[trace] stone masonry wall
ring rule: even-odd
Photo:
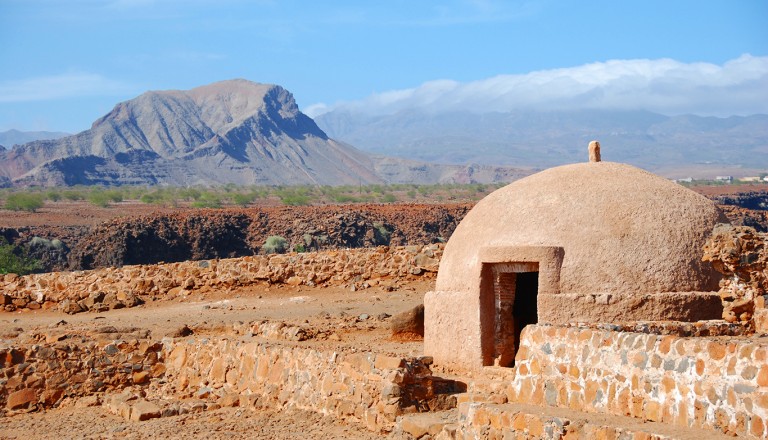
[[[718,225],[704,247],[703,260],[711,262],[714,268],[723,275],[719,293],[724,308],[723,319],[730,322],[738,321],[751,323],[757,332],[768,333],[768,233],[757,233],[754,228],[742,226]]]
[[[746,437],[761,438],[768,436],[768,339],[753,337],[686,337],[611,331],[577,327],[529,326],[524,330],[514,369],[508,369],[506,381],[496,391],[505,395],[508,401],[570,408],[582,411],[623,415],[685,427],[709,429]]]
[[[364,423],[372,431],[390,430],[397,416],[403,413],[445,408],[455,406],[455,398],[451,402],[452,383],[432,377],[428,367],[429,359],[403,359],[370,353],[349,353],[329,352],[291,346],[229,340],[188,340],[165,341],[168,354],[166,378],[171,387],[170,392],[177,397],[192,396],[211,393],[220,396],[237,396],[241,406],[260,408],[282,408],[288,406],[314,411]]]
[[[57,407],[67,398],[75,399],[101,392],[114,391],[133,384],[148,384],[152,378],[163,376],[165,369],[163,362],[164,355],[162,343],[148,340],[144,331],[122,330],[107,326],[90,335],[71,335],[53,330],[46,333],[32,336],[35,340],[20,345],[0,347],[0,411],[24,411]]]
[[[149,339],[145,330],[122,329],[107,326],[90,333],[72,333],[54,330],[32,336],[21,345],[0,347],[0,415],[52,408],[85,399],[88,405],[103,403],[111,410],[138,420],[144,420],[132,406],[143,405],[159,408],[171,401],[185,402],[191,407],[239,406],[249,408],[272,408],[295,407],[356,421],[375,431],[387,431],[392,428],[397,416],[406,413],[453,408],[456,404],[455,392],[465,391],[452,381],[433,377],[430,368],[431,358],[401,358],[371,353],[344,353],[259,341],[222,338],[166,338],[161,341]],[[137,391],[141,399],[130,402],[122,402]]]
[[[145,301],[188,294],[193,291],[204,292],[246,286],[258,283],[283,283],[295,285],[349,285],[357,289],[393,281],[423,277],[433,278],[436,274],[443,247],[442,243],[423,246],[383,247],[303,253],[279,254],[216,260],[191,261],[165,264],[128,266],[84,271],[35,274],[21,277],[11,274],[0,277],[0,309],[11,311],[21,308],[57,308],[69,313],[134,306]]]

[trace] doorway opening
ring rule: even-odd
[[[515,355],[519,348],[521,332],[526,325],[538,323],[537,303],[539,274],[538,263],[500,263],[492,265],[494,304],[494,312],[493,365],[505,367],[513,367]]]

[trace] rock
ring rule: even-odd
[[[412,338],[424,336],[424,305],[420,304],[412,309],[395,315],[391,318],[390,323],[393,337],[413,339]]]
[[[101,405],[101,400],[99,396],[94,394],[79,398],[75,404],[75,407],[81,408],[86,407],[93,407]]]
[[[12,393],[8,396],[7,404],[7,408],[13,410],[17,409],[26,408],[37,399],[35,389],[30,388],[26,388]]]
[[[74,301],[66,299],[59,303],[59,309],[65,313],[70,314],[74,314],[79,313],[85,311],[80,304]]]
[[[162,411],[160,407],[154,403],[143,400],[140,400],[132,405],[129,419],[132,421],[143,421],[155,418],[160,418],[162,414]]]
[[[185,337],[193,334],[194,333],[192,329],[191,329],[185,324],[180,328],[170,333],[168,336],[175,338],[181,337]]]
[[[753,317],[757,309],[762,308],[761,298],[768,290],[768,233],[757,233],[752,227],[725,225],[717,225],[714,230],[712,235],[704,246],[704,255],[702,260],[711,262],[714,269],[723,274],[724,278],[721,281],[719,294],[723,307],[722,318],[728,322],[754,322]]]
[[[133,373],[133,382],[136,384],[144,384],[149,382],[150,377],[150,373],[147,371],[141,371]]]
[[[292,276],[286,280],[286,284],[294,286],[298,286],[302,284],[303,282],[302,278],[298,276]]]

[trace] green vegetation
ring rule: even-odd
[[[15,247],[7,242],[4,238],[0,237],[0,274],[4,274],[13,273],[19,275],[26,275],[40,268],[40,262],[30,257],[25,249]]]
[[[5,209],[9,210],[35,212],[43,206],[44,200],[42,194],[17,193],[7,195],[5,203]]]
[[[237,205],[244,206],[244,207],[250,205],[257,197],[256,193],[250,192],[252,193],[237,193],[231,196],[232,202]]]
[[[299,206],[308,205],[311,199],[308,194],[309,190],[309,187],[299,186],[301,187],[284,187],[286,188],[279,187],[275,190],[275,194],[279,197],[283,204],[291,206]]]
[[[373,222],[374,230],[374,237],[377,245],[388,245],[390,241],[391,235],[391,231],[381,222]]]
[[[92,204],[101,207],[106,207],[110,205],[110,203],[118,203],[123,201],[123,195],[121,191],[115,190],[102,190],[98,189],[90,192],[87,196],[87,200]]]
[[[265,243],[262,247],[262,251],[266,254],[278,253],[280,254],[285,253],[288,248],[288,244],[287,240],[283,237],[279,236],[269,236]]]
[[[222,198],[219,194],[210,192],[203,192],[198,199],[197,199],[190,205],[195,208],[220,208],[222,205]]]
[[[126,186],[114,187],[92,186],[76,186],[63,189],[40,188],[0,189],[0,206],[10,210],[23,210],[34,212],[42,207],[47,202],[75,202],[86,201],[95,206],[110,209],[118,202],[129,201],[171,207],[182,206],[198,208],[218,208],[229,206],[273,205],[277,203],[289,206],[333,204],[417,202],[424,203],[433,203],[445,200],[463,202],[478,200],[502,185],[490,184],[447,184],[431,185],[397,184],[387,185],[379,184],[360,186],[351,185],[339,186],[239,186],[229,184],[221,187],[168,187]]]

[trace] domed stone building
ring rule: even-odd
[[[435,290],[425,295],[425,354],[433,356],[437,363],[473,368],[485,365],[511,366],[522,329],[526,324],[582,322],[598,323],[649,320],[669,320],[690,321],[721,318],[722,308],[717,292],[719,276],[702,260],[703,246],[716,223],[728,222],[713,202],[694,192],[668,180],[629,165],[599,161],[599,151],[596,161],[552,168],[517,181],[488,195],[471,210],[457,228],[446,246],[439,269]]]

